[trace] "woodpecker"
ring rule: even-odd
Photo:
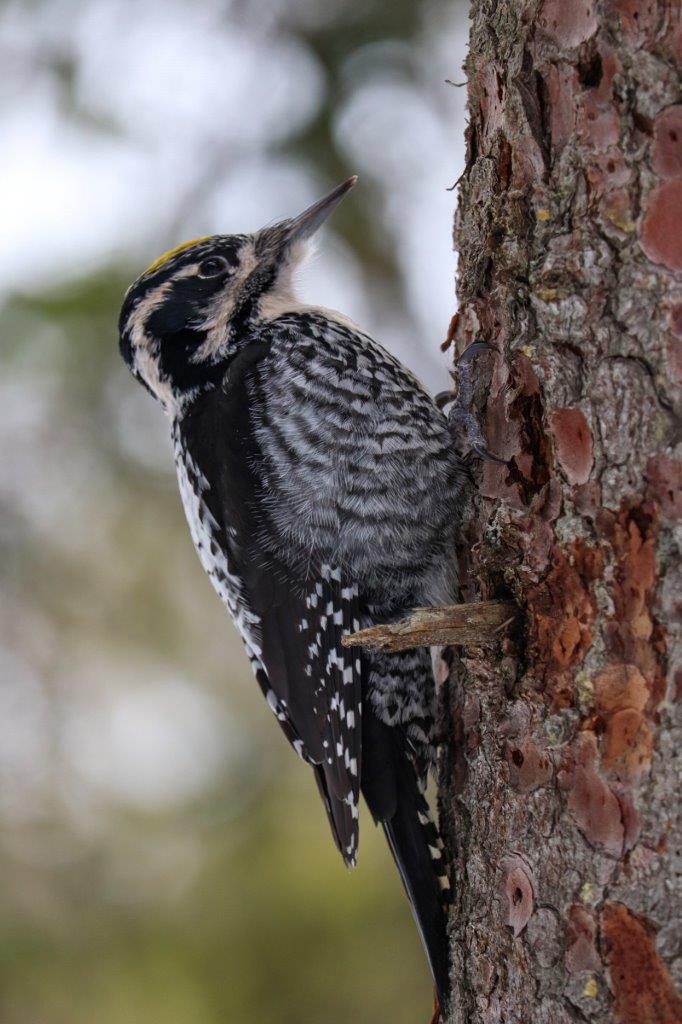
[[[127,289],[120,317],[120,352],[133,374],[159,402],[170,420],[179,488],[191,535],[203,566],[241,634],[258,683],[288,741],[313,771],[337,847],[347,865],[354,865],[358,854],[360,793],[384,831],[415,915],[442,1008],[449,1002],[449,977],[446,927],[449,884],[443,845],[423,793],[435,758],[435,689],[430,653],[425,647],[401,653],[365,652],[342,646],[341,637],[364,626],[398,617],[414,606],[450,603],[456,598],[454,538],[467,473],[453,443],[453,423],[470,434],[471,447],[486,455],[465,410],[448,418],[411,373],[343,314],[303,303],[295,297],[292,277],[316,231],[355,183],[354,176],[298,216],[249,234],[207,236],[187,242],[161,256]]]

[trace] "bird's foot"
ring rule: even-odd
[[[452,405],[448,418],[449,425],[458,442],[484,460],[497,463],[506,464],[507,460],[498,457],[487,449],[480,422],[472,410],[474,385],[473,370],[473,361],[477,354],[484,351],[495,351],[488,343],[483,341],[476,341],[468,346],[457,361],[451,376],[456,385],[456,392],[441,392],[435,396],[435,402],[442,411],[449,405]]]

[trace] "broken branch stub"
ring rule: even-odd
[[[499,600],[426,608],[417,608],[406,618],[397,622],[373,626],[343,637],[342,644],[347,647],[358,646],[390,651],[400,651],[423,646],[450,645],[468,645],[479,646],[497,643],[506,634],[517,619],[520,610],[513,602]]]

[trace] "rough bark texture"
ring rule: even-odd
[[[452,922],[453,1020],[458,1024],[599,1022],[669,1024],[682,1021],[682,1004],[674,986],[682,971],[675,860],[678,799],[675,670],[680,594],[674,528],[680,512],[682,465],[675,457],[675,405],[682,368],[682,24],[677,0],[474,0],[467,72],[469,95],[468,162],[461,186],[457,225],[459,313],[450,332],[458,352],[479,336],[494,345],[491,388],[480,392],[489,449],[512,462],[484,465],[462,545],[462,575],[468,599],[515,598],[525,615],[525,636],[463,653],[449,684],[445,726],[451,739],[441,790],[456,893]]]

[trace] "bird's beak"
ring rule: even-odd
[[[294,242],[311,237],[319,228],[339,204],[344,197],[357,182],[357,176],[354,175],[338,186],[321,199],[312,205],[289,223],[287,233],[287,241]]]

